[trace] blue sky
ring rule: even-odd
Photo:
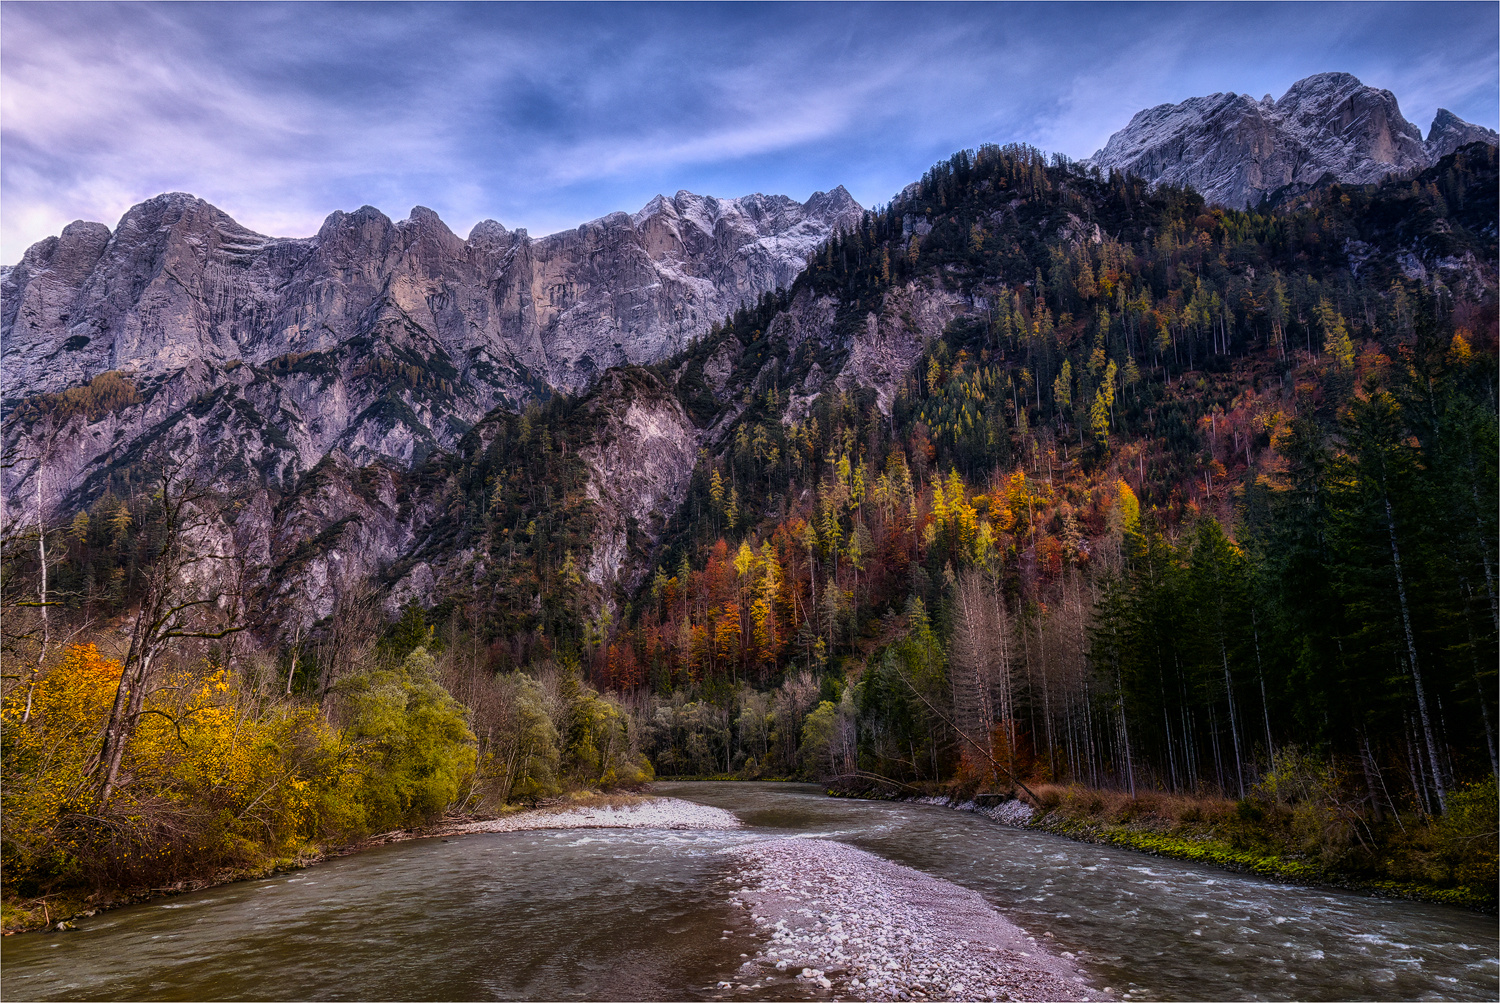
[[[432,207],[461,235],[484,217],[545,234],[682,189],[725,197],[760,191],[797,197],[842,184],[865,206],[883,201],[952,151],[986,142],[1024,142],[1082,159],[1141,108],[1219,90],[1280,96],[1295,79],[1338,69],[1396,93],[1405,116],[1425,132],[1439,106],[1494,129],[1500,81],[1497,4],[1151,4],[509,5],[48,4],[0,2],[0,261],[15,263],[26,246],[79,217],[114,224],[130,205],[167,190],[193,191],[262,233],[309,236],[330,211],[372,204],[400,219],[416,204]]]

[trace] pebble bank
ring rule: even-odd
[[[616,806],[589,806],[559,810],[534,810],[498,818],[438,827],[428,834],[445,836],[467,834],[552,829],[605,828],[622,829],[649,828],[675,830],[721,830],[741,828],[742,822],[728,811],[675,798],[662,797],[638,803]]]
[[[1000,914],[977,893],[850,846],[826,840],[792,838],[753,843],[724,851],[737,859],[742,872],[731,904],[747,909],[769,939],[759,954],[742,966],[738,982],[720,984],[722,989],[752,989],[784,972],[840,998],[879,1000],[1095,1000],[1112,998],[1109,990],[1096,988],[1070,957],[1056,955]]]

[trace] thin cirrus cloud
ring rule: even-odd
[[[293,236],[313,234],[329,211],[372,204],[397,217],[417,203],[435,208],[460,234],[484,217],[547,233],[682,188],[726,197],[762,190],[800,197],[842,183],[865,205],[882,202],[953,150],[986,142],[1025,142],[1077,158],[1089,155],[1141,108],[1219,90],[1278,95],[1303,75],[1339,68],[1396,93],[1407,117],[1424,129],[1440,105],[1481,125],[1497,126],[1497,8],[1492,4],[1180,4],[376,5],[0,3],[0,261],[16,262],[25,247],[78,217],[114,223],[130,205],[167,190],[191,191],[261,232]]]

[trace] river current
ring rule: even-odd
[[[748,841],[799,836],[839,840],[972,889],[1033,935],[1076,955],[1098,983],[1131,1000],[1495,1000],[1500,993],[1495,919],[1451,908],[1297,887],[1000,825],[989,819],[936,806],[830,799],[813,785],[661,783],[652,792],[732,810],[747,826],[733,831],[573,829],[488,833],[387,845],[290,874],[226,886],[100,914],[69,932],[19,935],[0,944],[2,999],[329,999],[703,999],[724,994],[714,987],[752,954],[760,934],[730,901],[735,875],[721,849]],[[742,998],[824,998],[817,986],[787,983]]]

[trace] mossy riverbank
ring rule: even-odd
[[[1228,870],[1309,886],[1326,886],[1389,897],[1432,902],[1491,913],[1496,913],[1495,889],[1471,886],[1442,887],[1436,884],[1411,881],[1379,880],[1328,870],[1309,860],[1273,854],[1265,855],[1238,849],[1222,841],[1211,838],[1193,838],[1121,826],[1095,826],[1073,819],[1047,816],[1027,827],[1064,835],[1080,841],[1109,845],[1157,856],[1209,864]]]
[[[19,933],[48,929],[69,930],[77,919],[95,916],[101,912],[171,897],[235,882],[267,878],[284,872],[302,869],[332,856],[340,856],[372,844],[368,842],[327,850],[311,845],[294,856],[266,860],[255,865],[223,869],[158,887],[137,887],[110,889],[71,888],[30,899],[8,894],[0,899],[0,935],[8,936]]]

